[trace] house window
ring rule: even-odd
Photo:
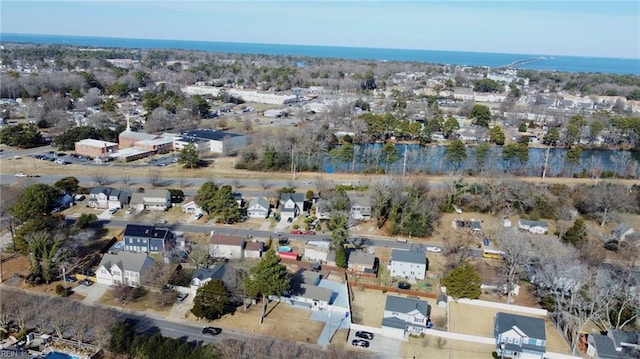
[[[544,344],[543,345],[543,340],[537,339],[536,342],[536,346],[543,346]]]
[[[422,323],[423,322],[422,318],[418,317],[414,317],[414,322],[418,323]]]
[[[114,276],[120,276],[121,274],[121,272],[115,270],[112,272]]]
[[[103,268],[101,270],[101,274],[107,274],[107,270]]]

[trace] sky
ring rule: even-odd
[[[274,1],[216,1],[212,0],[186,1],[147,0],[143,1],[93,1],[83,0],[54,1],[0,0],[0,33],[95,36],[127,38],[338,46],[506,53],[626,58],[640,59],[640,0],[612,1],[508,0],[480,1],[451,0],[447,1],[316,1],[306,0]]]

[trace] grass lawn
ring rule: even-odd
[[[187,318],[205,325],[219,326],[227,329],[237,329],[242,331],[266,335],[283,339],[312,343],[316,343],[318,338],[326,323],[310,320],[311,311],[292,307],[287,304],[275,302],[271,302],[268,306],[267,311],[267,315],[262,325],[259,324],[262,307],[260,303],[251,307],[245,312],[241,306],[232,314],[228,314],[219,319],[211,321],[204,319],[198,319],[189,313]]]
[[[153,302],[153,293],[148,292],[144,296],[140,298],[135,301],[124,304],[125,303],[120,303],[114,300],[113,295],[113,290],[109,289],[105,293],[100,299],[97,303],[109,306],[114,306],[131,310],[142,312],[151,312],[155,314],[159,314],[164,315],[168,317],[171,313],[172,306],[170,305],[163,307],[161,307]]]

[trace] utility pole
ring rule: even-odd
[[[292,143],[291,152],[291,167],[292,177],[292,181],[295,181],[295,171],[294,154],[294,146]]]
[[[404,153],[403,164],[403,168],[402,177],[405,177],[406,173],[407,154],[407,144],[405,144]]]

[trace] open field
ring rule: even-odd
[[[326,323],[310,320],[311,311],[292,307],[286,304],[275,302],[271,302],[267,309],[267,315],[262,325],[259,324],[262,307],[261,303],[250,307],[246,312],[240,307],[232,314],[228,314],[219,319],[211,321],[204,319],[198,319],[189,313],[186,317],[190,320],[197,322],[203,325],[219,326],[225,328],[226,330],[233,329],[285,339],[304,342],[315,343]]]

